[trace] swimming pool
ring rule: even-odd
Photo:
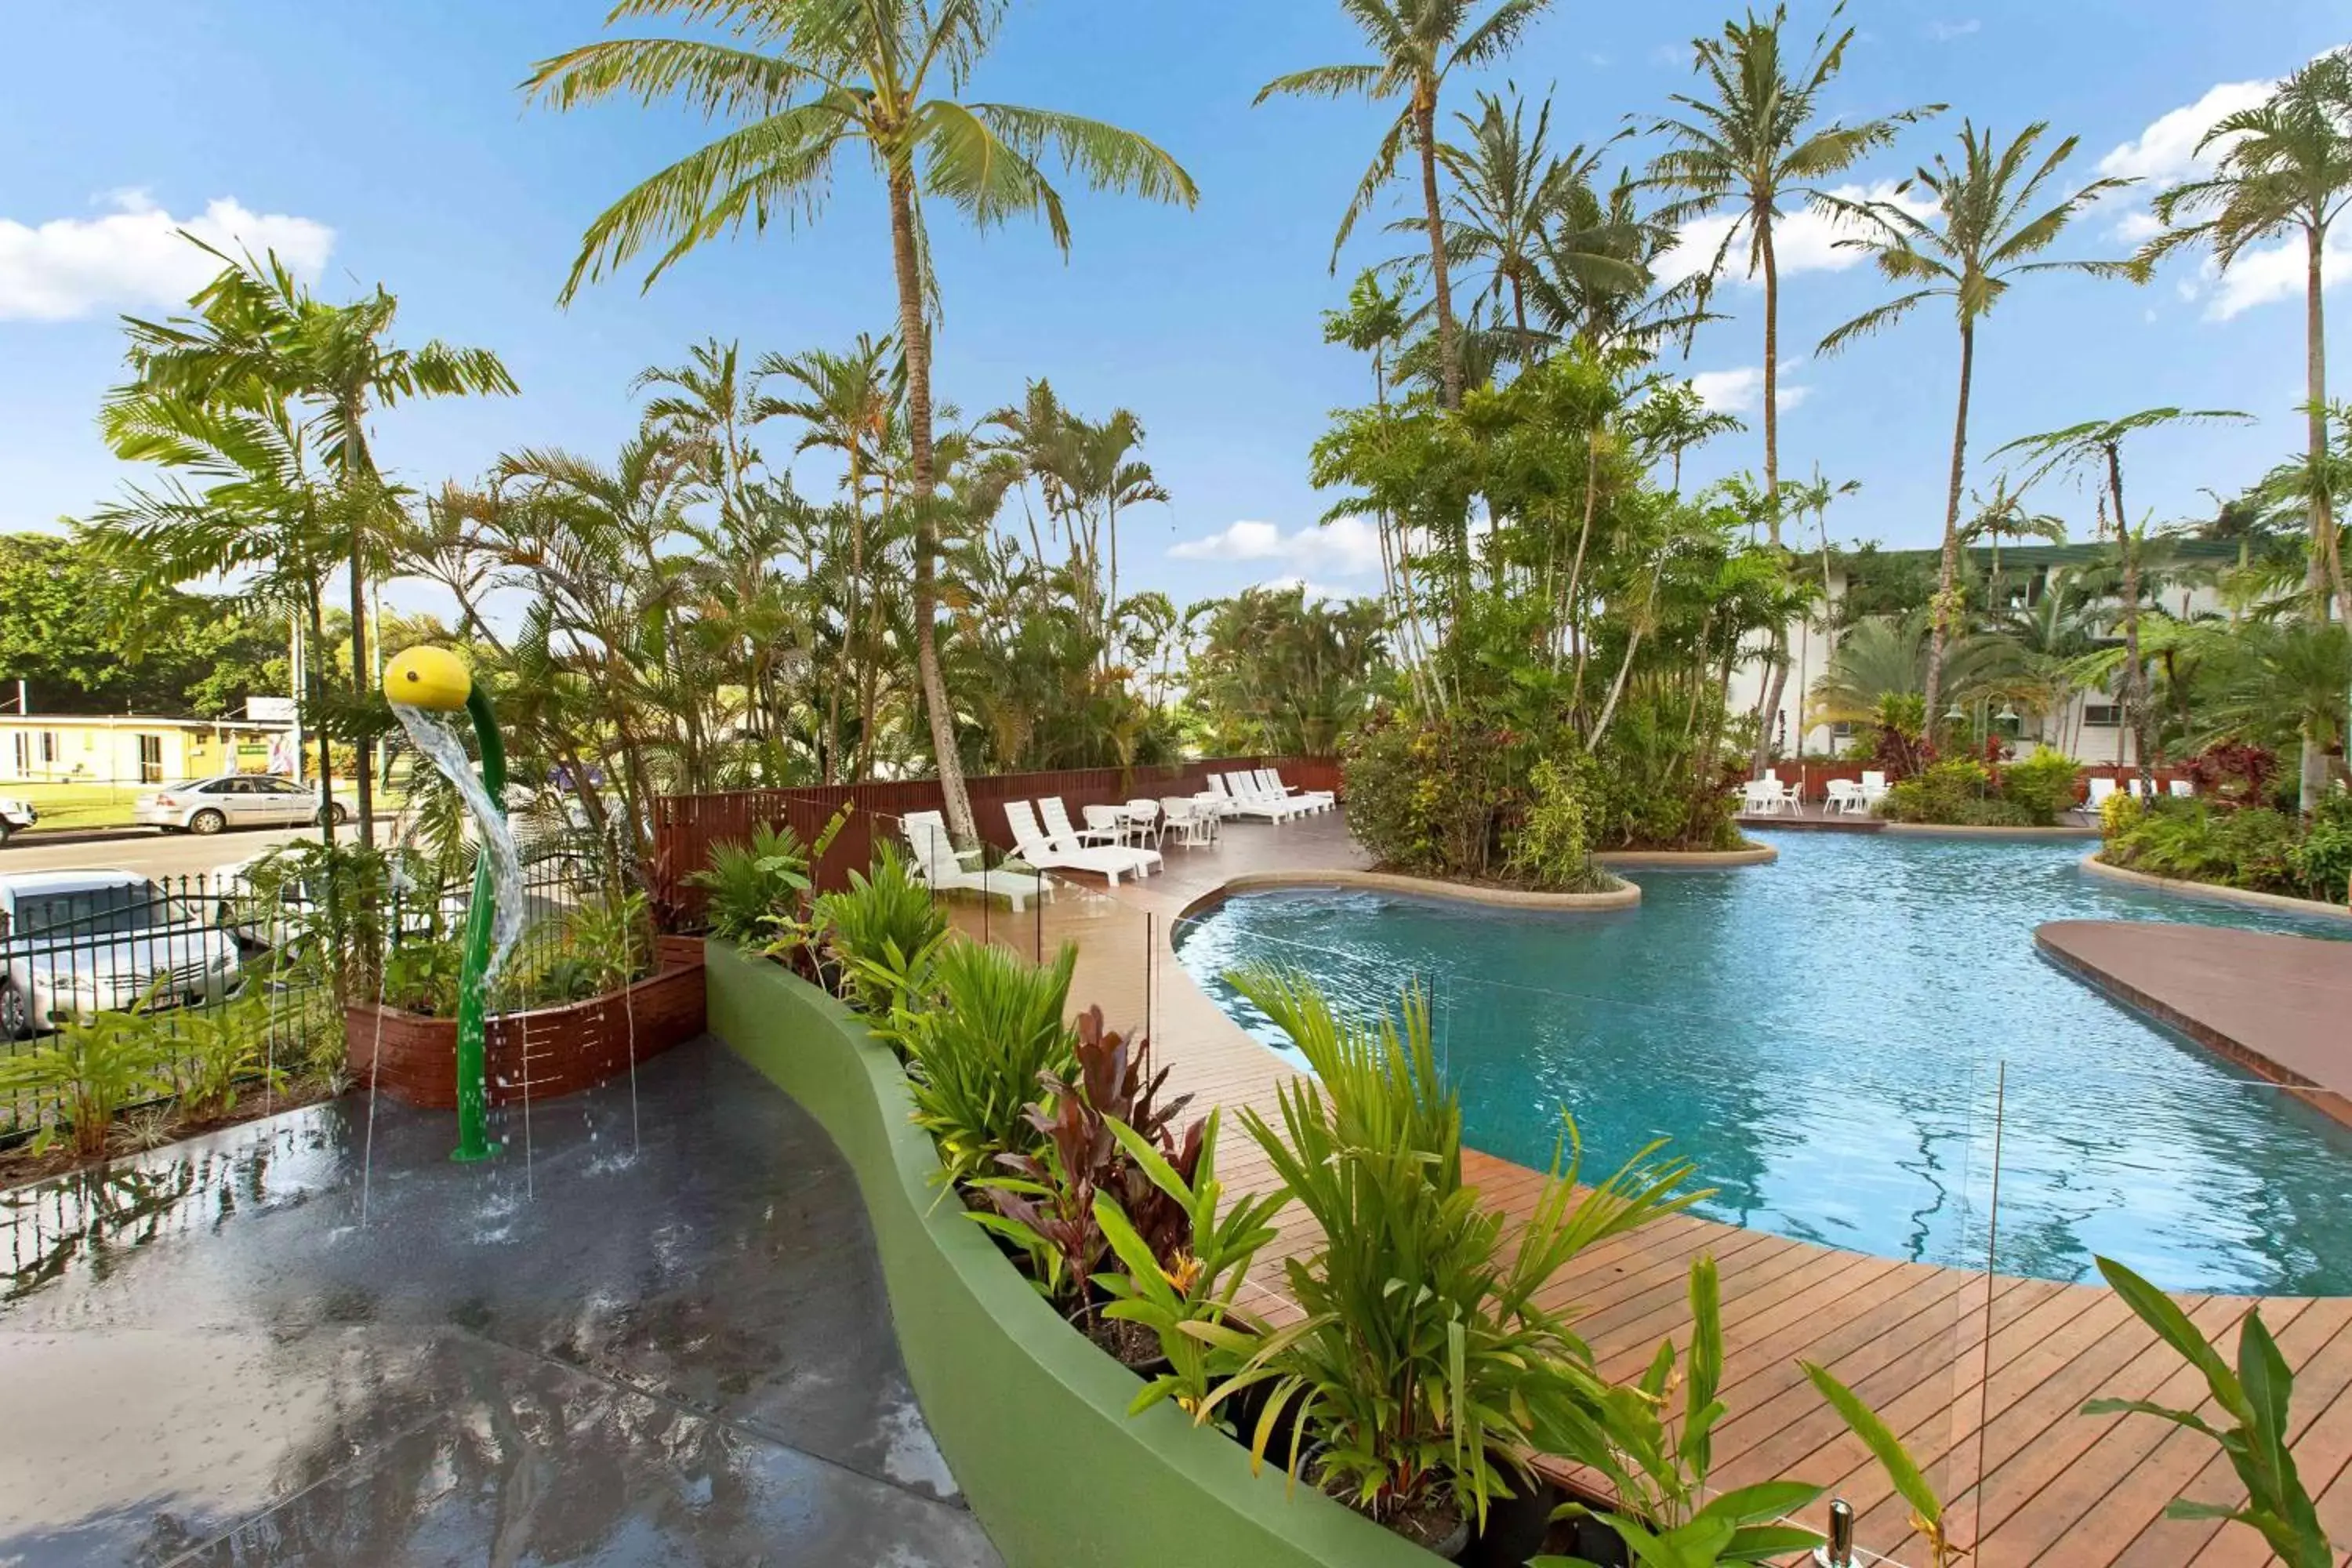
[[[1534,914],[1442,900],[1316,889],[1234,897],[1184,923],[1176,939],[1184,967],[1254,1037],[1286,1051],[1279,1031],[1220,978],[1242,962],[1286,963],[1322,983],[1342,1006],[1377,1012],[1416,976],[1430,987],[1440,1055],[1460,1091],[1471,1145],[1532,1166],[1550,1161],[1564,1107],[1575,1116],[1595,1173],[1663,1134],[1716,1191],[1700,1212],[1727,1222],[1881,1256],[2067,1280],[2094,1278],[2093,1254],[2116,1257],[2170,1289],[2352,1295],[2352,1131],[2112,1002],[2037,955],[2032,929],[2049,919],[2158,919],[2346,937],[2344,926],[2138,893],[2084,875],[2082,843],[1785,832],[1777,865],[1725,871],[1636,872],[1643,903],[1623,913]]]

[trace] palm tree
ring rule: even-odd
[[[383,288],[343,306],[330,306],[309,294],[277,258],[236,258],[191,239],[224,263],[224,269],[189,301],[193,315],[158,323],[125,318],[134,381],[110,395],[115,401],[152,394],[256,412],[292,400],[309,409],[304,424],[324,468],[335,476],[338,503],[349,525],[347,559],[354,695],[364,707],[376,685],[366,648],[369,565],[387,554],[386,539],[398,524],[398,507],[373,457],[367,425],[371,414],[409,397],[515,394],[516,383],[492,351],[430,342],[412,350],[387,343],[399,302]],[[372,746],[362,736],[355,774],[362,842],[373,844]]]
[[[1826,511],[1838,500],[1859,492],[1862,486],[1858,479],[1833,483],[1822,475],[1817,461],[1811,480],[1788,486],[1790,508],[1800,519],[1809,512],[1816,519],[1822,578],[1822,627],[1834,643],[1834,621],[1831,598],[1831,552],[1826,532]]]
[[[1276,78],[1259,91],[1256,104],[1278,93],[1402,100],[1336,233],[1331,270],[1355,224],[1394,174],[1399,156],[1408,138],[1417,151],[1434,303],[1443,407],[1459,408],[1464,384],[1463,363],[1452,296],[1444,221],[1438,180],[1438,117],[1440,91],[1447,76],[1457,68],[1477,68],[1502,58],[1549,0],[1501,0],[1483,21],[1470,26],[1470,16],[1481,0],[1340,0],[1342,8],[1363,32],[1377,58],[1370,62],[1314,68]]]
[[[2134,263],[2143,273],[2171,251],[2198,244],[2209,247],[2218,268],[2227,271],[2257,241],[2299,236],[2304,243],[2305,268],[2307,456],[2315,472],[2326,460],[2327,439],[2323,267],[2328,229],[2352,195],[2352,59],[2334,50],[2295,70],[2262,105],[2220,118],[2200,138],[2197,153],[2224,147],[2211,175],[2169,188],[2154,200],[2155,216],[2168,226],[2146,246]],[[2310,544],[2306,590],[2316,607],[2332,593],[2340,617],[2352,622],[2352,585],[2347,584],[2327,486],[2314,483],[2306,499]]]
[[[1574,148],[1565,160],[1552,156],[1548,147],[1551,102],[1541,104],[1531,134],[1524,126],[1524,103],[1515,97],[1507,107],[1496,94],[1478,94],[1479,115],[1455,115],[1465,135],[1463,144],[1441,143],[1437,156],[1454,180],[1454,216],[1445,222],[1443,246],[1449,262],[1480,260],[1492,268],[1486,295],[1498,308],[1507,301],[1522,356],[1531,351],[1526,292],[1547,232],[1561,216],[1566,187],[1586,177],[1596,156]],[[1408,219],[1397,226],[1422,233],[1425,222]]]
[[[741,374],[740,344],[710,339],[691,347],[688,363],[677,367],[650,367],[630,383],[631,395],[650,390],[656,392],[640,411],[643,424],[701,457],[707,482],[726,511],[740,516],[751,510],[747,490],[760,458],[750,442],[749,426],[762,416],[751,392],[751,381]]]
[[[2066,537],[2065,523],[2054,514],[2028,512],[2021,492],[2011,490],[2007,474],[1996,475],[1993,494],[1989,498],[1970,493],[1978,510],[1958,531],[1958,543],[1969,548],[1986,539],[1990,541],[1992,557],[1987,603],[1990,613],[1997,616],[2007,614],[2008,608],[2001,593],[2000,548],[2003,539],[2036,538],[2051,543],[2063,543]]]
[[[1670,145],[1650,162],[1643,184],[1679,195],[1656,216],[1672,228],[1730,205],[1734,218],[1700,277],[1710,283],[1721,275],[1735,241],[1747,241],[1747,274],[1762,278],[1765,305],[1763,388],[1766,495],[1777,499],[1778,264],[1773,237],[1784,196],[1822,200],[1822,183],[1847,170],[1868,153],[1892,143],[1898,127],[1942,110],[1937,103],[1847,125],[1836,121],[1814,128],[1823,93],[1839,71],[1855,29],[1817,35],[1812,53],[1791,75],[1783,58],[1781,33],[1787,20],[1785,5],[1777,5],[1768,20],[1749,10],[1744,21],[1726,22],[1720,38],[1694,38],[1695,70],[1706,83],[1709,96],[1672,95],[1688,118],[1660,118],[1650,129]],[[1843,10],[1843,0],[1831,12],[1832,25]],[[1773,542],[1778,545],[1778,517],[1772,517]]]
[[[1784,196],[1822,199],[1822,183],[1851,168],[1867,153],[1892,143],[1898,127],[1941,110],[1941,105],[1924,106],[1849,125],[1837,121],[1815,128],[1824,91],[1837,74],[1854,29],[1818,34],[1811,56],[1790,73],[1781,50],[1786,5],[1776,5],[1768,20],[1749,11],[1743,21],[1726,22],[1719,38],[1694,38],[1695,69],[1706,84],[1708,96],[1673,95],[1686,118],[1661,118],[1650,129],[1670,145],[1651,161],[1643,184],[1679,195],[1656,216],[1675,228],[1729,205],[1734,218],[1701,274],[1703,292],[1719,277],[1735,242],[1746,239],[1748,276],[1761,275],[1764,296],[1763,405],[1765,518],[1774,547],[1780,545],[1778,451],[1779,276],[1773,235]],[[1788,671],[1788,637],[1784,627],[1774,634],[1761,711],[1777,712]],[[1761,729],[1752,762],[1759,770],[1769,747],[1769,724]],[[1842,0],[1831,12],[1832,26],[1843,11]]]
[[[795,453],[822,448],[841,454],[851,516],[845,639],[857,668],[859,740],[852,780],[862,782],[870,764],[876,718],[877,682],[874,664],[879,647],[878,595],[866,605],[867,545],[866,499],[869,475],[882,479],[882,513],[890,512],[886,443],[906,394],[906,365],[892,339],[861,333],[848,353],[812,350],[795,355],[764,355],[754,371],[760,382],[779,378],[797,384],[798,391],[781,397],[762,395],[753,405],[757,418],[789,416],[805,425]],[[837,682],[829,695],[828,733],[837,733],[841,692]],[[833,771],[828,749],[826,773]]]
[[[937,645],[939,529],[929,309],[937,293],[920,205],[925,192],[944,199],[982,229],[1021,216],[1039,216],[1066,254],[1070,237],[1062,198],[1038,161],[1050,153],[1091,186],[1192,205],[1198,198],[1194,182],[1165,151],[1136,133],[1062,111],[925,96],[940,85],[960,92],[994,40],[1003,0],[870,0],[856,6],[791,0],[745,0],[719,8],[700,0],[621,0],[611,17],[674,15],[693,22],[719,11],[738,43],[673,37],[604,39],[541,62],[522,86],[528,96],[562,110],[616,96],[652,105],[680,98],[707,115],[742,122],[634,187],[591,223],[561,298],[667,239],[645,286],[708,239],[821,207],[841,153],[862,142],[885,186],[908,390],[910,507],[915,526],[914,629],[918,667],[948,821],[960,843],[977,842]]]
[[[1940,298],[1953,300],[1960,338],[1959,375],[1933,632],[1938,650],[1950,634],[1955,613],[1959,522],[1977,325],[2021,276],[2058,270],[2116,276],[2122,263],[2039,259],[2084,206],[2130,181],[2103,177],[2043,207],[2042,189],[2079,143],[2070,136],[2036,162],[2036,148],[2048,127],[2034,121],[2001,149],[1990,129],[1981,135],[1964,120],[1957,164],[1941,153],[1896,188],[1897,198],[1916,186],[1934,199],[1935,221],[1916,216],[1896,201],[1823,199],[1825,206],[1864,230],[1837,243],[1869,253],[1882,273],[1906,291],[1837,328],[1823,339],[1816,351],[1823,356],[1895,323],[1925,300]],[[1931,658],[1926,701],[1930,717],[1937,712],[1939,660]]]
[[[2120,563],[2125,647],[2123,700],[2145,791],[2154,792],[2146,674],[2139,644],[2141,546],[2146,542],[2147,523],[2135,530],[2127,524],[2121,450],[2129,437],[2152,430],[2226,420],[2250,422],[2252,416],[2233,410],[2184,410],[2169,406],[2146,409],[2114,420],[2090,420],[2062,429],[2018,438],[1995,450],[1993,457],[2021,450],[2032,459],[2021,490],[2054,471],[2068,471],[2101,489],[2102,538],[2106,516],[2114,518]]]

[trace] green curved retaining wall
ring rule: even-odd
[[[1293,1489],[1272,1468],[1253,1477],[1244,1449],[1166,1404],[1129,1419],[1138,1379],[1066,1325],[981,1230],[929,1182],[939,1164],[927,1135],[909,1122],[911,1104],[898,1062],[846,1007],[773,964],[712,941],[707,957],[710,1029],[818,1120],[852,1164],[871,1218],[902,1354],[927,1419],[958,1482],[1010,1568],[1119,1568],[1161,1563],[1203,1563],[1218,1568],[1427,1568],[1435,1559],[1307,1487]]]

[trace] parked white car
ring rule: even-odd
[[[175,783],[137,798],[132,819],[141,825],[202,835],[215,834],[232,827],[310,826],[321,820],[316,788],[279,775],[247,773]],[[326,809],[338,826],[350,819],[357,808],[350,802],[337,796]]]
[[[38,821],[38,814],[31,803],[18,797],[0,796],[0,844],[5,844],[16,833],[33,826]]]
[[[0,1038],[16,1039],[50,1030],[64,1019],[145,1005],[162,1006],[217,1002],[243,983],[236,943],[152,879],[120,869],[81,869],[0,876]]]

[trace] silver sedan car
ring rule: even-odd
[[[137,798],[132,819],[138,824],[202,835],[215,834],[231,827],[310,826],[322,819],[317,790],[279,775],[248,773],[173,783]],[[339,825],[350,819],[355,808],[343,799],[333,799],[324,810]]]
[[[218,1002],[243,982],[237,948],[227,934],[206,925],[202,915],[142,874],[113,868],[0,875],[0,1038],[17,1039],[55,1027],[60,1022],[105,1011]]]

